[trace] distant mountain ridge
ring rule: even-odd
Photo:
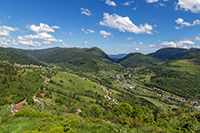
[[[128,54],[118,54],[116,55],[108,55],[109,57],[115,61],[116,61],[126,56]]]
[[[187,49],[179,48],[163,48],[158,50],[154,53],[149,54],[147,55],[155,58],[161,61],[167,62],[170,61],[182,58],[183,57],[189,55],[193,53],[197,53],[200,52],[200,49],[196,48]]]

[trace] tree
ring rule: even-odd
[[[33,98],[29,95],[27,97],[27,101],[29,105],[33,105],[34,103],[34,102]]]
[[[91,104],[93,105],[89,105],[88,108],[87,106],[85,110],[83,110],[82,115],[84,117],[89,117],[98,118],[102,116],[102,112],[100,108],[98,108],[100,107],[94,104]]]
[[[133,109],[131,105],[127,103],[121,103],[123,104],[118,104],[118,105],[114,107],[113,112],[115,115],[119,115],[126,114],[127,116],[131,116],[132,114]]]

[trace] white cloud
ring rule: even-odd
[[[86,34],[90,33],[94,33],[96,32],[90,29],[84,30],[86,29],[82,28],[80,29]]]
[[[109,6],[117,6],[115,2],[110,0],[106,0],[106,2],[105,3]]]
[[[16,31],[20,29],[18,28],[14,28],[7,26],[0,26],[0,30],[5,30],[12,31]]]
[[[189,47],[186,45],[194,45],[195,43],[195,42],[188,40],[180,40],[182,41],[174,42],[173,41],[167,42],[168,41],[161,42],[161,45],[165,47],[171,47],[180,48],[184,48]]]
[[[71,47],[71,45],[68,45],[64,43],[62,44],[66,47]]]
[[[131,37],[127,38],[127,40],[134,40],[132,39],[134,38]]]
[[[143,45],[143,42],[137,42],[139,43],[133,42],[131,42],[132,44],[137,45]]]
[[[104,15],[103,19],[105,20],[101,21],[100,22],[99,24],[104,26],[108,26],[108,27],[117,29],[122,32],[127,32],[125,31],[137,34],[152,34],[153,26],[150,25],[146,23],[145,25],[141,25],[141,23],[139,27],[134,24],[129,18],[130,17],[123,17],[116,14],[110,15],[107,13],[102,14]]]
[[[38,33],[35,35],[30,34],[30,35],[19,36],[18,39],[20,37],[22,39],[38,39],[47,41],[52,42],[62,42],[62,40],[60,39],[58,40],[53,36],[52,35],[45,32],[40,32],[42,33]]]
[[[135,48],[136,51],[139,51],[139,48]]]
[[[39,41],[26,40],[19,40],[17,43],[17,45],[22,45],[33,46],[31,47],[38,46],[36,47],[41,46],[42,43],[38,42]]]
[[[10,36],[9,31],[5,30],[0,30],[0,36]]]
[[[81,14],[86,14],[84,15],[91,16],[92,15],[91,11],[88,10],[90,9],[81,8]]]
[[[130,9],[136,11],[137,9],[137,7],[132,8]]]
[[[151,3],[158,2],[160,0],[146,0],[147,3]]]
[[[42,41],[43,44],[47,44],[48,45],[52,43],[48,41],[47,41]]]
[[[55,32],[54,28],[55,29],[59,29],[61,27],[57,26],[53,26],[51,27],[46,24],[42,23],[41,22],[39,26],[31,25],[26,27],[30,29],[29,30],[36,32],[34,33],[43,32]]]
[[[104,38],[108,39],[108,36],[112,36],[112,33],[111,33],[101,30],[100,33],[101,36],[102,34]]]
[[[0,26],[0,36],[10,36],[10,31],[14,31],[12,32],[19,30],[19,28],[15,28],[7,26]]]
[[[177,1],[175,9],[178,10],[180,9],[181,10],[194,12],[192,13],[200,13],[200,0],[178,0],[178,3]]]
[[[132,4],[133,3],[135,2],[133,1],[128,1],[124,3],[123,4],[123,5],[128,6]]]
[[[96,32],[90,29],[86,30],[91,33],[95,33]]]
[[[69,35],[73,35],[73,33],[69,32]]]
[[[197,41],[200,41],[200,37],[197,36],[195,37]]]
[[[143,45],[143,42],[139,42],[140,45]]]
[[[83,28],[80,29],[86,34],[88,34],[87,30],[86,32]]]
[[[83,42],[87,44],[88,42],[89,41],[85,41]]]
[[[182,29],[184,27],[189,27],[190,26],[191,27],[196,25],[200,25],[200,20],[197,19],[192,22],[194,23],[190,23],[183,20],[185,19],[179,18],[178,19],[174,21],[181,26],[177,27],[179,26],[175,26],[176,29]]]
[[[147,46],[153,48],[154,47],[158,47],[154,44],[150,44]]]

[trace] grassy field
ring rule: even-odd
[[[82,78],[77,75],[68,73],[58,72],[59,73],[55,75],[57,76],[54,76],[50,79],[53,80],[55,82],[60,84],[64,86],[59,88],[64,89],[65,87],[69,88],[66,90],[65,88],[65,91],[70,91],[75,92],[77,88],[78,90],[79,88],[78,92],[79,91],[81,90],[79,89],[92,90],[93,92],[97,92],[99,94],[104,95],[107,93],[103,91],[102,90],[97,84],[92,82],[93,81],[87,80]],[[56,86],[57,85],[51,84],[50,85],[50,86],[55,88]]]
[[[165,108],[163,109],[168,109],[168,106],[159,102],[152,98],[141,96],[139,97],[142,98],[152,103],[156,106],[159,107],[159,106]]]
[[[171,69],[177,71],[186,71],[192,74],[194,74],[198,72],[199,72],[200,68],[200,66],[195,65],[192,61],[193,60],[180,60],[170,63],[169,69]]]

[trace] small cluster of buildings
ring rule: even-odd
[[[43,83],[47,85],[48,85],[48,84],[50,80],[51,79],[46,77],[45,81]]]
[[[10,111],[13,113],[15,113],[21,110],[23,110],[23,106],[20,104],[18,105],[17,105],[11,108]]]

